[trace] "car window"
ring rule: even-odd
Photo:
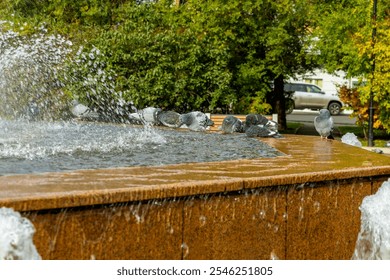
[[[284,91],[289,92],[293,92],[297,91],[304,92],[309,92],[320,93],[322,92],[320,88],[314,85],[296,84],[292,84],[286,83],[284,86]]]
[[[305,85],[299,84],[294,84],[293,86],[293,90],[295,91],[299,91],[303,92],[307,91],[305,87]]]
[[[288,92],[293,91],[292,89],[292,85],[290,84],[284,84],[284,91]]]
[[[321,93],[321,89],[313,85],[308,85],[306,86],[307,88],[307,92],[320,93]]]
[[[303,85],[298,84],[294,84],[286,83],[284,85],[284,91],[287,92],[302,91],[306,91]]]

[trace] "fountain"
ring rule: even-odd
[[[389,222],[390,210],[390,178],[388,181],[384,182],[375,194],[365,197],[360,208],[362,213],[361,222],[361,227],[356,244],[353,259],[367,259],[371,260],[386,259],[390,259],[390,226]]]
[[[196,132],[165,128],[133,127],[127,124],[90,123],[56,120],[56,116],[67,119],[67,95],[62,93],[60,84],[51,82],[42,88],[31,82],[28,89],[2,92],[0,149],[1,153],[0,206],[14,209],[35,226],[34,243],[42,259],[290,259],[347,259],[351,257],[359,230],[360,220],[359,206],[363,198],[373,193],[390,176],[390,158],[335,141],[321,141],[319,137],[286,135],[282,138],[265,138],[260,142],[258,138],[249,138],[241,134],[224,135],[212,132]],[[56,71],[50,73],[48,81],[59,81],[59,63],[54,63]],[[2,79],[0,89],[10,90],[11,75],[5,83]],[[116,106],[103,112],[105,117],[118,110]],[[95,89],[90,76],[83,86]],[[51,103],[53,90],[60,99]],[[130,162],[137,149],[143,151],[134,157],[136,164]],[[14,107],[16,100],[22,101],[22,105]],[[13,98],[16,91],[22,98]],[[54,117],[48,108],[57,113]]]
[[[19,213],[14,211],[11,209],[2,207],[0,210],[0,260],[37,260],[41,259],[34,245],[32,240],[35,230],[33,224],[27,219],[22,217]]]

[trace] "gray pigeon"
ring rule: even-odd
[[[71,106],[70,110],[72,114],[74,117],[82,120],[95,121],[99,120],[100,118],[98,113],[96,112],[95,112],[88,107],[80,103],[76,100],[72,100],[71,102]]]
[[[278,136],[278,133],[267,128],[266,126],[262,125],[253,125],[246,129],[245,134],[249,137],[271,137]]]
[[[176,112],[172,111],[162,111],[157,114],[157,118],[159,122],[163,125],[168,127],[177,128],[181,126],[182,124],[181,120],[180,119],[180,114]]]
[[[278,124],[275,122],[271,120],[270,120],[264,116],[259,114],[248,114],[244,123],[244,131],[246,131],[250,126],[255,125],[262,125],[267,127],[272,130],[277,132],[278,130]]]
[[[180,122],[182,123],[181,127],[186,127],[193,131],[205,131],[209,126],[213,126],[215,122],[211,121],[207,115],[199,111],[195,111],[193,112],[192,112],[180,115]]]
[[[315,117],[314,120],[314,127],[321,137],[321,139],[325,138],[326,139],[334,139],[333,135],[332,134],[334,121],[328,109],[321,109],[319,112],[319,116]]]
[[[151,107],[147,107],[135,113],[133,113],[129,115],[130,119],[134,122],[138,121],[143,124],[159,125],[160,123],[158,119],[158,115],[162,110],[159,108]]]
[[[248,129],[249,127],[253,125],[257,125],[259,124],[264,125],[267,123],[268,119],[265,117],[259,114],[248,114],[244,123],[244,130]]]
[[[224,133],[230,133],[239,132],[243,132],[243,124],[241,120],[236,117],[232,115],[228,115],[230,116],[226,116],[223,121],[220,130]]]

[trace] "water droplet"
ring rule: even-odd
[[[199,218],[200,223],[201,227],[205,225],[206,224],[207,218],[205,216],[201,215]]]

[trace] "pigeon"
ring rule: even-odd
[[[228,115],[230,116],[226,116],[223,121],[220,130],[224,133],[230,133],[239,132],[243,132],[243,124],[241,120],[236,117],[232,115]]]
[[[249,126],[252,125],[256,125],[260,124],[265,125],[268,121],[268,120],[265,116],[258,114],[248,114],[246,117],[246,122]]]
[[[99,114],[95,112],[88,107],[80,103],[76,100],[72,100],[71,102],[71,106],[70,110],[73,116],[78,119],[84,120],[95,121],[99,120]]]
[[[181,127],[186,127],[191,130],[194,131],[205,131],[209,126],[213,126],[214,122],[205,114],[199,111],[195,111],[193,112],[192,112],[180,115],[180,122],[182,123]]]
[[[179,113],[172,111],[160,111],[162,112],[158,112],[157,117],[158,121],[163,125],[169,127],[175,128],[179,128],[182,124],[180,117],[181,116]]]
[[[261,125],[265,126],[271,130],[277,132],[278,130],[278,126],[277,122],[270,120],[264,116],[259,114],[248,114],[244,123],[244,131],[245,131],[250,127],[253,125]]]
[[[334,139],[333,134],[332,136],[333,124],[334,124],[333,119],[330,114],[329,110],[325,109],[321,109],[319,112],[319,116],[315,117],[314,120],[314,127],[321,137],[321,139],[325,138],[326,139]]]
[[[271,137],[278,136],[278,133],[267,128],[266,126],[262,125],[253,125],[246,129],[245,134],[249,137]]]
[[[152,125],[159,125],[160,123],[158,119],[158,115],[162,110],[159,108],[151,107],[147,107],[135,113],[130,114],[129,116],[132,122],[138,122],[145,125],[149,124]]]

